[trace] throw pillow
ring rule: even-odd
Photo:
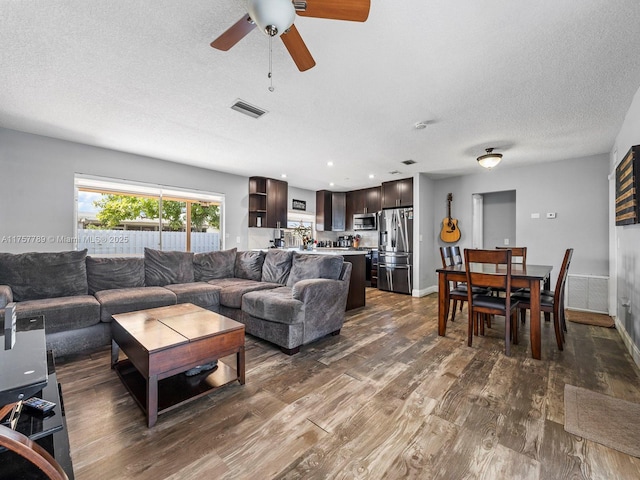
[[[193,260],[195,281],[200,281],[205,282],[209,280],[223,278],[230,278],[234,276],[235,261],[237,249],[233,248],[228,250],[202,253],[196,253]]]
[[[145,286],[164,286],[170,284],[174,284],[189,283],[194,281],[193,252],[165,251],[161,251],[148,248],[145,248],[144,258],[145,268]]]
[[[294,252],[291,271],[287,282],[287,286],[292,286],[297,282],[301,280],[319,278],[338,280],[339,278],[344,260],[342,256],[334,255],[324,255],[302,254]]]
[[[280,283],[278,284],[286,285],[291,268],[293,255],[293,251],[274,249],[269,249],[266,254],[262,272],[262,281],[265,282]]]
[[[265,255],[263,251],[246,251],[242,252],[237,252],[235,263],[235,277],[238,278],[260,281],[262,277],[262,271]]]
[[[93,294],[99,291],[111,289],[145,287],[145,262],[144,258],[138,257],[95,257],[87,256],[86,263],[89,294]]]
[[[35,252],[19,254],[0,253],[0,283],[11,286],[13,296],[15,301],[21,301],[81,295],[86,295],[88,291],[86,268],[85,262],[87,250],[78,251],[54,252]]]

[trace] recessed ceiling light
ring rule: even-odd
[[[330,182],[329,184],[330,186],[334,186],[335,185],[334,182]]]
[[[428,123],[427,121],[421,121],[414,124],[414,128],[417,130],[424,129],[427,127]]]
[[[328,161],[327,163],[327,167],[328,165],[329,167],[333,166],[333,162],[332,161]]]
[[[374,174],[369,174],[369,179],[373,179],[375,177]]]
[[[282,175],[281,173],[281,178],[287,178],[287,174],[283,173]]]

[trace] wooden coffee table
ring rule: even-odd
[[[240,384],[245,384],[245,353],[244,349],[245,331],[244,325],[221,315],[189,303],[113,315],[112,328],[112,353],[111,364],[137,403],[146,414],[149,428],[156,423],[158,415],[208,393],[214,389],[238,380]],[[216,369],[189,377],[183,373],[187,370],[236,353],[236,369],[219,360]],[[126,355],[126,359],[119,360],[120,348]]]

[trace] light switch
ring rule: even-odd
[[[538,213],[532,213],[531,216],[532,219],[538,219],[540,218],[540,214]]]
[[[509,238],[505,238],[504,241],[504,245],[507,246],[509,245]]]

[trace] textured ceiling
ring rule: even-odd
[[[370,18],[364,23],[297,17],[295,23],[318,65],[300,74],[279,38],[273,44],[273,92],[268,91],[269,40],[256,29],[226,53],[210,48],[209,43],[247,12],[241,0],[29,0],[0,0],[0,126],[8,128],[244,175],[286,176],[289,184],[300,188],[346,190],[364,187],[397,177],[388,172],[399,171],[403,177],[422,171],[435,177],[480,171],[475,158],[490,146],[505,155],[501,168],[609,152],[640,81],[640,3],[636,0],[539,0],[535,2],[496,0],[475,1],[371,0]],[[229,109],[238,98],[269,111],[256,120]],[[425,130],[412,128],[419,121],[429,122]],[[400,163],[409,158],[417,162],[410,167]]]

